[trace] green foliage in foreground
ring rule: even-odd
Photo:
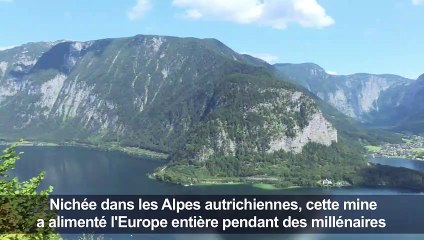
[[[16,147],[24,142],[21,141],[4,150],[0,158],[0,240],[25,240],[29,239],[42,240],[61,240],[62,238],[50,228],[40,229],[36,229],[36,223],[37,219],[48,219],[52,217],[54,213],[50,212],[46,203],[48,196],[54,189],[50,186],[47,190],[37,191],[41,183],[44,179],[44,172],[43,172],[27,181],[20,182],[18,178],[11,178],[9,171],[15,169],[15,164],[23,153],[16,153]],[[78,239],[85,240],[102,240],[103,236],[97,236],[90,234],[84,234]]]
[[[53,187],[50,186],[47,190],[37,192],[37,190],[44,178],[45,173],[43,172],[27,181],[20,182],[18,178],[12,178],[11,180],[8,171],[15,169],[15,162],[20,159],[22,152],[17,154],[15,150],[19,143],[17,143],[8,148],[5,149],[2,156],[0,156],[0,195],[10,196],[13,195],[39,195],[46,196],[53,191]]]
[[[18,178],[10,178],[9,171],[15,169],[15,162],[20,159],[21,153],[16,154],[16,148],[19,143],[5,149],[0,157],[0,239],[11,239],[15,240],[24,239],[60,239],[60,237],[51,230],[47,228],[43,229],[36,229],[36,223],[37,219],[45,219],[49,218],[51,213],[47,209],[48,205],[46,204],[47,196],[53,191],[52,187],[42,191],[37,191],[44,178],[44,173],[41,173],[37,176],[30,179],[30,180],[21,182]],[[26,234],[31,232],[35,234]]]

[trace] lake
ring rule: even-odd
[[[156,168],[164,164],[162,161],[133,157],[117,152],[106,152],[83,148],[71,147],[20,147],[19,151],[26,152],[16,164],[16,170],[11,174],[25,180],[36,175],[41,171],[46,171],[46,178],[41,187],[54,186],[54,194],[95,194],[104,195],[111,194],[156,195],[169,194],[173,195],[184,194],[271,194],[279,195],[296,194],[354,195],[377,194],[421,194],[406,190],[383,188],[360,188],[308,189],[273,190],[264,190],[245,185],[201,186],[192,186],[188,187],[156,181],[148,178],[147,174],[152,172]],[[123,235],[104,236],[108,239],[194,239],[242,239],[246,240],[253,239],[299,239],[303,240],[328,239],[394,239],[423,239],[423,235],[348,235],[316,235],[307,234],[303,235],[265,236],[256,235],[250,236],[194,235],[144,235],[139,237]],[[424,171],[424,162],[412,161],[400,159],[370,159],[371,162],[395,166],[401,166]]]
[[[398,158],[369,158],[370,162],[378,164],[386,165],[396,167],[401,167],[420,171],[424,171],[424,161],[413,160]]]

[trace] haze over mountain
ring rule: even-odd
[[[395,95],[394,99],[397,100],[394,108],[387,107],[386,110],[389,114],[387,115],[391,118],[383,118],[383,121],[387,121],[389,126],[393,126],[395,130],[404,131],[419,134],[424,134],[424,105],[423,107],[424,99],[424,75],[421,75],[418,79],[410,84],[410,85],[403,88],[398,89],[394,89]]]
[[[420,99],[419,92],[422,91],[422,77],[416,81],[395,75],[385,74],[378,75],[362,73],[350,75],[335,75],[329,74],[322,68],[316,64],[308,63],[303,64],[278,64],[274,65],[279,75],[288,77],[291,81],[304,87],[346,115],[352,117],[361,122],[374,126],[394,129],[400,131],[410,131],[416,133],[422,133],[424,129],[424,125],[419,121],[418,116],[422,116],[423,111],[417,104]]]

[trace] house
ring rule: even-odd
[[[322,181],[322,183],[324,186],[328,186],[333,184],[331,180],[328,180],[326,177],[326,179]]]

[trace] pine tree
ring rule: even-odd
[[[0,239],[20,240],[21,239],[61,239],[59,235],[54,233],[51,229],[45,228],[41,229],[37,229],[36,223],[37,219],[47,219],[52,213],[48,211],[47,196],[54,190],[51,186],[47,189],[42,191],[37,191],[44,178],[44,172],[43,172],[27,181],[20,182],[18,178],[11,178],[9,172],[15,168],[15,164],[23,153],[16,153],[16,148],[23,140],[5,149],[0,157]]]

